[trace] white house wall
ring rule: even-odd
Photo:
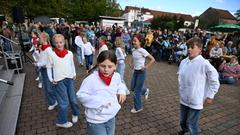
[[[115,23],[119,24],[117,25],[123,27],[124,25],[124,20],[114,20],[106,19],[102,19],[100,22],[102,26],[108,27],[112,27]]]

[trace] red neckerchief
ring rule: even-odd
[[[39,38],[37,37],[33,37],[32,40],[33,45],[37,45]]]
[[[48,44],[44,45],[43,44],[41,48],[42,50],[43,51],[49,47],[51,46]]]
[[[66,49],[60,50],[56,48],[55,47],[54,51],[58,57],[63,58],[64,58],[67,53],[68,55],[68,50]]]
[[[113,74],[107,77],[104,76],[103,73],[102,73],[99,71],[98,70],[99,76],[107,86],[109,86],[111,82],[113,75]]]

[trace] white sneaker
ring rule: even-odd
[[[145,94],[145,100],[148,100],[149,96],[149,88],[147,88]]]
[[[41,90],[42,86],[42,83],[39,83],[38,85],[38,89],[39,87]]]
[[[39,77],[38,77],[34,80],[39,81]]]
[[[58,104],[56,100],[55,104],[48,106],[48,110],[53,110]]]
[[[131,109],[131,113],[137,113],[143,110],[144,109],[135,110],[137,109],[133,108]]]
[[[72,115],[72,121],[73,123],[77,123],[78,121],[78,116]]]
[[[67,122],[63,124],[56,124],[56,126],[64,128],[69,128],[73,126],[74,125],[70,122]]]

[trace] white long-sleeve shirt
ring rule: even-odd
[[[114,73],[111,82],[109,86],[107,86],[99,76],[97,71],[93,73],[85,79],[83,81],[78,92],[77,93],[77,97],[81,103],[82,103],[85,108],[85,110],[86,120],[91,123],[103,123],[113,118],[117,113],[120,109],[121,107],[119,103],[117,98],[117,94],[126,94],[126,88],[127,90],[126,84],[122,83],[121,78],[119,73]],[[94,86],[93,84],[94,81]]]
[[[53,53],[48,59],[47,66],[46,64],[47,69],[48,77],[50,81],[60,81],[66,78],[72,78],[77,75],[76,74],[73,58],[73,55],[71,51],[68,51],[68,54],[65,55],[65,57],[61,58],[56,55],[56,53]],[[52,74],[53,71],[53,75]],[[51,77],[53,76],[53,78]]]
[[[188,58],[185,59],[181,62],[178,73],[179,89],[180,99],[180,103],[191,108],[196,109],[203,109],[203,104],[205,100],[207,97],[213,99],[215,94],[217,93],[220,85],[218,78],[218,73],[214,67],[206,60],[200,55],[195,58],[191,60]]]
[[[75,41],[74,41],[77,46],[77,47],[81,48],[81,52],[82,56],[81,56],[83,60],[84,58],[83,45],[84,44],[82,40],[82,37],[80,36],[76,36],[75,39]]]
[[[40,67],[45,67],[47,63],[48,59],[49,56],[53,54],[53,51],[51,47],[46,48],[43,52],[42,50],[39,55],[39,59],[37,63],[37,66]]]
[[[40,57],[40,53],[38,49],[37,51],[37,49],[33,44],[31,48],[29,51],[29,52],[33,52],[32,55],[33,58],[35,62],[38,62]]]
[[[108,50],[108,49],[107,45],[102,45],[99,49],[99,54],[104,51]]]
[[[76,36],[75,39],[75,43],[78,47],[82,47],[83,45],[82,37],[80,36]]]
[[[122,49],[123,48],[117,47],[115,53],[115,54],[117,57],[118,63],[124,63],[124,62],[126,55]]]
[[[92,46],[90,42],[87,42],[85,45],[84,43],[82,48],[83,48],[84,55],[92,55],[95,51],[94,47]]]

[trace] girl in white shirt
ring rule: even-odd
[[[75,43],[77,46],[77,59],[80,66],[83,66],[83,62],[84,58],[83,49],[82,50],[83,46],[82,35],[83,35],[81,30],[79,30],[81,29],[77,30],[78,34],[79,35],[75,37]]]
[[[106,44],[107,40],[108,39],[104,36],[101,36],[99,39],[99,54],[104,51],[108,50],[108,48]]]
[[[203,44],[201,38],[195,37],[187,41],[188,51],[188,57],[182,61],[179,67],[178,76],[179,85],[180,103],[180,122],[182,130],[179,133],[179,135],[182,135],[189,131],[191,135],[198,135],[198,123],[201,111],[203,107],[211,103],[213,99],[219,88],[220,84],[218,78],[218,73],[214,67],[210,64],[208,60],[206,60],[200,55],[201,53]]]
[[[76,79],[76,75],[72,52],[64,48],[65,40],[64,41],[64,36],[60,34],[55,34],[57,35],[54,35],[53,39],[55,43],[56,47],[53,54],[49,57],[47,65],[47,71],[49,80],[51,81],[54,86],[55,84],[56,91],[56,95],[59,107],[58,110],[58,114],[56,124],[59,127],[67,128],[72,127],[73,124],[67,120],[68,118],[68,108],[70,104],[70,106],[72,110],[72,122],[75,123],[78,121],[78,116],[80,113],[80,109],[78,104],[77,101],[74,89],[74,80]]]
[[[48,34],[45,32],[44,32],[40,34],[40,45],[41,43],[39,59],[34,65],[38,67],[40,70],[42,81],[43,90],[47,100],[48,106],[48,110],[52,110],[57,106],[56,95],[54,87],[50,81],[47,75],[47,71],[46,66],[48,59],[49,56],[53,53],[52,48],[51,48]]]
[[[86,115],[88,135],[114,135],[115,129],[115,117],[121,107],[120,105],[125,101],[126,97],[126,87],[124,83],[122,83],[119,73],[115,73],[117,61],[116,55],[111,51],[104,51],[99,54],[97,59],[97,63],[98,69],[91,74],[85,79],[83,81],[77,94],[78,99],[82,103],[85,108],[85,115]]]
[[[40,44],[39,37],[37,31],[33,31],[32,34],[32,41],[31,39],[32,46],[30,50],[28,51],[31,52],[32,52],[32,56],[35,63],[37,63],[39,60],[40,54],[40,50],[39,48]],[[39,68],[36,67],[36,72],[38,76],[35,80],[38,81],[38,88],[42,88],[42,83],[41,74]]]
[[[132,113],[137,113],[143,110],[143,108],[141,98],[144,94],[145,95],[145,99],[148,99],[149,91],[144,85],[144,84],[146,77],[146,69],[147,69],[153,64],[155,60],[152,55],[149,54],[145,49],[141,47],[141,44],[143,39],[141,35],[139,34],[137,35],[135,35],[133,39],[133,46],[134,48],[132,54],[132,61],[130,64],[130,68],[131,66],[134,70],[133,76],[131,82],[131,88],[134,92],[134,106],[131,110]],[[149,61],[146,65],[145,63],[146,59],[149,59]],[[133,66],[132,64],[133,62]]]
[[[90,42],[87,41],[87,37],[85,36],[82,37],[83,41],[83,47],[82,47],[86,63],[86,64],[87,73],[90,68],[92,68],[93,62],[93,57],[95,50],[93,46],[92,46]]]
[[[125,66],[125,60],[126,54],[123,48],[123,41],[121,37],[117,37],[115,40],[115,44],[117,48],[116,49],[115,53],[117,58],[117,70],[116,70],[121,76],[122,81],[124,82],[124,78]]]

